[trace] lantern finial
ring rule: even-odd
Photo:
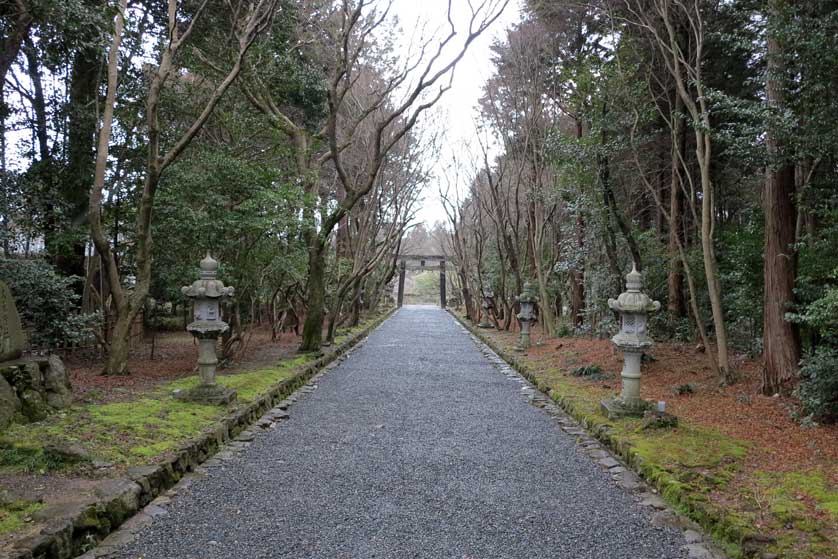
[[[219,264],[215,259],[214,260],[208,251],[205,258],[201,260],[199,265],[201,278],[206,279],[212,279],[216,277]]]
[[[635,292],[639,292],[642,287],[642,281],[643,277],[641,272],[636,269],[636,263],[632,261],[632,269],[626,276],[626,287],[628,291]]]

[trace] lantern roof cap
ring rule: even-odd
[[[525,281],[521,295],[518,297],[518,301],[522,303],[535,303],[538,299],[536,293],[535,286],[529,281]]]
[[[219,263],[208,252],[206,257],[200,261],[199,267],[200,271],[199,279],[194,281],[191,285],[183,287],[181,290],[184,295],[190,298],[197,299],[222,299],[232,297],[235,291],[233,287],[224,286],[223,282],[217,278]]]

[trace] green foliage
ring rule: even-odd
[[[806,412],[813,417],[826,422],[835,422],[838,418],[838,350],[828,347],[819,347],[803,359],[800,371],[801,379],[797,394]]]
[[[37,259],[26,260],[8,259],[0,259],[0,279],[8,284],[15,298],[17,308],[23,322],[33,329],[30,344],[35,347],[63,345],[81,341],[87,336],[94,317],[77,313],[78,295],[76,291],[79,278],[59,275],[53,267],[43,260]]]
[[[730,325],[729,335],[732,346],[751,351],[751,355],[760,355],[762,348],[761,340],[763,317],[763,265],[762,260],[763,232],[762,215],[748,216],[744,225],[733,225],[723,228],[719,237],[719,244],[724,247],[719,256],[720,279],[722,290],[723,305]]]
[[[0,467],[18,472],[41,474],[62,469],[65,465],[64,456],[43,447],[24,444],[16,444],[0,441]]]

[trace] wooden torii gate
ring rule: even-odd
[[[399,272],[398,295],[397,301],[398,307],[402,307],[403,303],[404,293],[405,276],[407,270],[416,271],[427,271],[437,267],[440,274],[440,304],[442,309],[446,308],[446,257],[443,255],[431,255],[408,254],[404,255],[396,255],[399,262]]]

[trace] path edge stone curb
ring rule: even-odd
[[[125,478],[114,479],[110,487],[93,503],[50,519],[39,533],[22,539],[15,543],[9,559],[69,559],[79,556],[95,546],[164,492],[173,487],[187,474],[195,471],[198,466],[219,452],[223,446],[256,422],[281,401],[301,388],[320,371],[356,346],[396,312],[398,308],[389,308],[363,329],[304,367],[292,377],[278,383],[267,392],[248,404],[229,413],[204,434],[189,440],[177,450],[174,457],[153,465],[130,468]]]
[[[528,381],[539,391],[560,407],[562,411],[618,458],[646,483],[657,490],[660,496],[679,513],[684,513],[687,518],[716,539],[719,533],[729,536],[726,531],[718,532],[729,528],[724,518],[720,518],[711,511],[690,499],[689,495],[677,488],[677,484],[654,474],[654,470],[649,466],[644,465],[642,458],[629,446],[621,443],[612,433],[608,425],[601,425],[594,429],[583,414],[579,413],[568,401],[553,392],[524,364],[513,354],[505,350],[488,337],[478,328],[450,309],[446,309],[449,314],[478,340],[494,352],[519,374]],[[687,546],[690,557],[703,558],[726,557],[713,541],[704,543],[693,542]],[[720,538],[723,543],[730,542],[733,538]]]

